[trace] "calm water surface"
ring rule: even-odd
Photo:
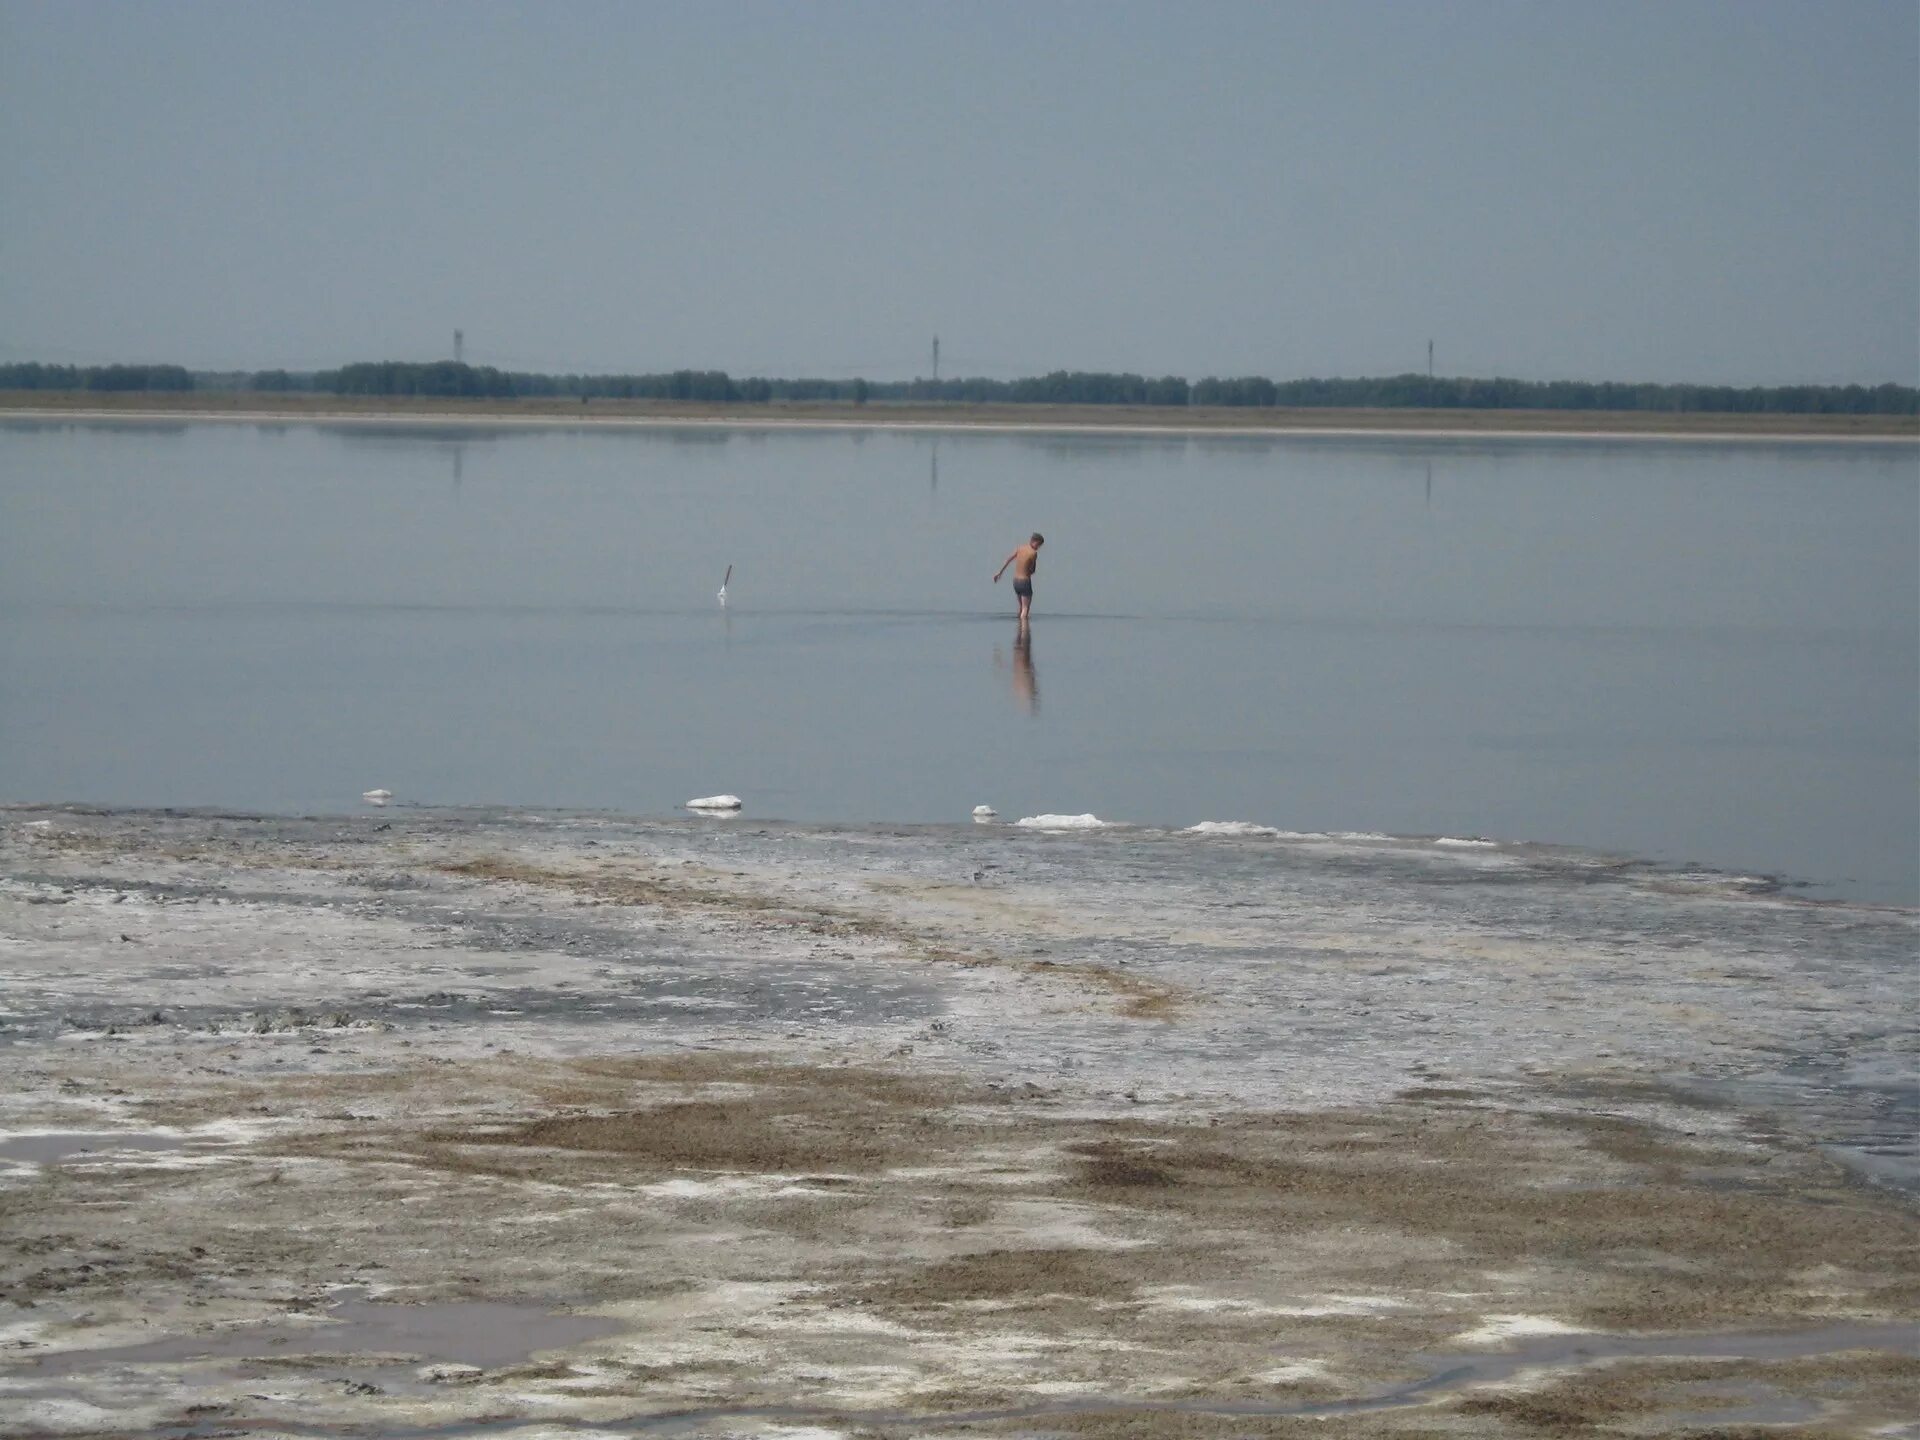
[[[732,790],[754,815],[806,820],[961,820],[981,802],[1009,817],[1053,810],[1156,825],[1236,818],[1295,829],[1536,839],[1791,878],[1829,894],[1920,900],[1920,478],[1914,446],[790,432],[701,429],[572,431],[238,425],[0,423],[0,798],[330,812],[381,785],[404,801],[668,810],[692,796]],[[1018,538],[1046,532],[1030,637],[1016,634],[1009,586],[988,581]],[[727,609],[714,598],[726,565],[735,567]]]

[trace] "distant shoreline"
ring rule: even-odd
[[[716,403],[627,400],[472,400],[428,397],[298,396],[263,394],[0,392],[0,419],[125,422],[204,421],[299,424],[365,424],[592,429],[706,426],[721,428],[1083,433],[1281,436],[1397,436],[1409,438],[1513,438],[1768,441],[1920,441],[1920,416],[1743,414],[1714,412],[1362,409],[883,403]]]

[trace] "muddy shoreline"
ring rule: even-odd
[[[597,428],[699,426],[752,429],[897,429],[941,431],[1283,436],[1364,436],[1496,439],[1507,436],[1559,439],[1888,442],[1920,440],[1920,417],[1865,415],[1759,415],[1693,412],[1204,407],[879,403],[860,406],[832,402],[744,404],[627,400],[470,400],[424,397],[293,396],[273,394],[81,393],[0,391],[0,419],[147,424],[190,421],[488,427]]]
[[[0,1435],[1206,1436],[1907,1435],[1920,1405],[1920,1217],[1911,1198],[1838,1163],[1792,1114],[1694,1097],[1677,1073],[1745,1075],[1767,1051],[1865,1053],[1888,1021],[1873,967],[1913,936],[1912,915],[1800,902],[1548,855],[1393,854],[1001,833],[977,850],[972,836],[492,812],[382,812],[306,819],[12,807],[0,811]]]

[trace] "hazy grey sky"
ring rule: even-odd
[[[520,368],[912,376],[938,332],[945,373],[1020,374],[1059,367],[1287,377],[1422,369],[1430,336],[1443,373],[1761,383],[1915,381],[1920,361],[1920,5],[1862,0],[1605,3],[829,3],[541,4],[0,3],[0,360],[177,360],[194,366],[321,366],[358,358],[438,358],[463,327],[470,360]]]

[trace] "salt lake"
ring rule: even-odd
[[[749,817],[813,822],[965,823],[977,803],[1012,818],[1052,811],[1158,827],[1237,819],[1285,830],[1538,841],[1781,879],[1809,894],[1913,904],[1920,894],[1920,469],[1913,444],[1052,433],[9,420],[0,431],[0,799],[330,813],[388,787],[399,804],[548,806],[665,815],[694,795],[740,794]],[[1031,631],[1015,630],[1009,586],[989,579],[1015,541],[1046,532]]]

